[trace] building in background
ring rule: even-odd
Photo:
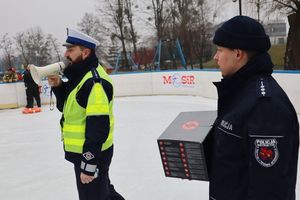
[[[272,45],[281,45],[286,44],[287,40],[287,28],[286,23],[287,22],[278,20],[276,21],[270,21],[264,24],[263,24],[267,35],[269,35],[271,42]]]
[[[272,45],[282,45],[286,44],[287,40],[287,25],[285,21],[281,20],[273,20],[263,23],[263,25],[267,35],[269,35],[270,39]],[[221,23],[216,25],[215,25],[211,31],[212,31],[211,38],[212,39],[214,35],[214,33],[224,22]]]

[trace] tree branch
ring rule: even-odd
[[[298,0],[292,0],[296,6],[298,11],[299,9],[300,11],[300,1]]]
[[[274,2],[284,7],[292,9],[292,11],[297,12],[298,8],[297,10],[297,6],[296,8],[289,4],[281,0],[274,0]],[[298,1],[296,0],[292,0],[293,3],[294,1],[294,3]]]

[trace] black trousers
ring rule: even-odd
[[[75,172],[76,176],[76,180],[77,188],[80,200],[110,200],[109,197],[109,186],[108,171],[103,172],[99,172],[98,177],[94,179],[91,183],[87,184],[82,184],[80,178],[80,176],[81,170],[79,165],[74,165]]]
[[[109,186],[109,193],[110,191],[109,199],[112,200],[125,200],[125,198],[116,191],[113,185],[113,184],[110,183]]]
[[[41,101],[40,97],[39,88],[34,86],[28,86],[26,90],[27,104],[26,108],[33,108],[33,103],[34,99],[32,98],[35,98],[38,107],[41,107]]]
[[[98,177],[88,184],[82,184],[80,178],[81,171],[79,162],[75,162],[74,165],[74,169],[75,171],[77,188],[79,196],[79,200],[125,200],[114,188],[114,186],[110,183],[109,174],[108,174],[112,156],[113,154],[113,147],[112,147],[101,153],[103,153],[103,157],[99,160],[98,166],[99,170]]]

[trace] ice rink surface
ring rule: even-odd
[[[118,192],[128,200],[208,200],[208,183],[200,181],[191,181],[165,177],[161,162],[157,144],[157,139],[180,112],[189,111],[216,110],[216,101],[199,97],[189,96],[148,96],[144,97],[130,97],[116,98],[114,110],[116,120],[115,133],[115,151],[110,172],[111,180]],[[46,104],[41,113],[26,115],[22,114],[20,109],[0,110],[1,135],[0,140],[0,199],[7,200],[78,200],[74,174],[72,164],[64,160],[64,155],[60,138],[59,120],[61,115],[57,110],[51,112]],[[297,188],[298,196],[296,200],[300,200],[300,187],[298,183]],[[299,169],[298,182],[300,180]]]

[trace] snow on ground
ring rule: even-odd
[[[176,200],[184,199],[191,200],[208,199],[208,183],[200,181],[191,181],[165,177],[162,166],[156,140],[181,111],[216,110],[216,101],[199,97],[189,96],[147,96],[145,97],[124,97],[115,99],[115,115],[116,119],[115,134],[115,151],[110,172],[111,179],[117,190],[128,200]],[[61,114],[56,110],[51,112],[48,106],[43,106],[43,112],[29,115],[21,115],[21,109],[0,110],[0,124],[2,128],[0,140],[0,199],[15,200],[54,200],[78,200],[72,164],[64,160],[64,155],[60,138],[59,118]],[[299,183],[296,190],[300,191]]]

